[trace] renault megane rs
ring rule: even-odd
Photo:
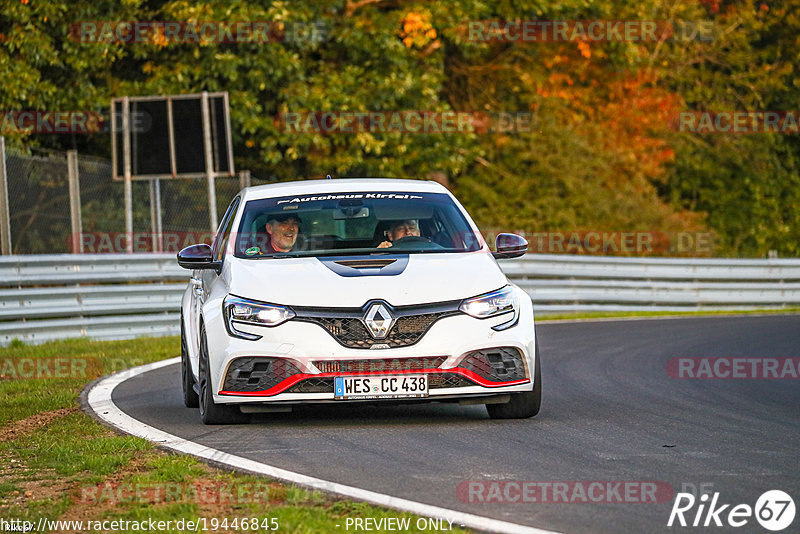
[[[223,218],[213,244],[192,245],[178,253],[178,263],[193,273],[182,299],[181,327],[183,399],[187,407],[198,407],[205,424],[236,422],[250,413],[291,410],[292,405],[313,403],[456,402],[463,404],[485,404],[492,418],[523,418],[537,415],[541,401],[541,374],[531,299],[506,278],[495,259],[519,257],[527,250],[527,241],[513,234],[499,234],[492,252],[467,212],[447,189],[435,182],[381,179],[339,179],[281,183],[243,189],[233,200]]]

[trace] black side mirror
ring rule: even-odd
[[[505,259],[514,258],[522,256],[526,253],[528,245],[527,240],[520,236],[515,234],[501,233],[496,236],[496,252],[492,253],[495,258],[500,259]]]
[[[181,250],[177,255],[178,264],[182,267],[188,269],[218,269],[218,262],[213,262],[212,250],[210,245],[201,243],[189,246]]]

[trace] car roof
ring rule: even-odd
[[[294,195],[319,194],[354,192],[377,191],[435,193],[449,193],[447,189],[438,182],[409,179],[363,178],[343,178],[341,179],[307,180],[276,183],[249,187],[242,190],[243,199],[247,200]]]

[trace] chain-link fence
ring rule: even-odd
[[[68,241],[71,233],[67,161],[64,154],[59,155],[43,152],[26,156],[8,150],[6,160],[7,186],[12,253],[59,253],[68,252]]]
[[[105,159],[78,155],[78,180],[80,192],[81,217],[80,244],[81,252],[94,253],[126,252],[126,240],[124,186],[122,182],[112,180],[112,166],[110,161]],[[132,209],[134,238],[138,234],[150,232],[149,203],[148,182],[132,182]],[[141,240],[134,239],[134,243]]]
[[[210,242],[212,238],[208,208],[208,185],[206,179],[165,179],[158,182],[136,181],[132,182],[132,203],[133,233],[129,236],[125,231],[124,182],[112,180],[111,160],[83,155],[77,155],[77,188],[73,194],[79,195],[80,216],[76,230],[70,207],[70,179],[67,152],[38,150],[25,154],[6,148],[5,178],[8,195],[8,218],[10,222],[11,254],[94,253],[126,253],[128,238],[132,241],[134,252],[162,251],[173,252],[187,245],[199,242]],[[240,187],[240,179],[218,179],[216,183],[217,212],[220,216]]]

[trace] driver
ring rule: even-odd
[[[393,221],[386,232],[387,239],[389,240],[381,242],[378,246],[378,248],[388,248],[393,246],[393,242],[406,237],[420,237],[420,232],[419,225],[416,219]]]
[[[299,226],[302,221],[296,214],[277,214],[269,219],[265,225],[265,229],[270,238],[262,254],[268,254],[278,252],[290,252],[295,246],[299,232]]]

